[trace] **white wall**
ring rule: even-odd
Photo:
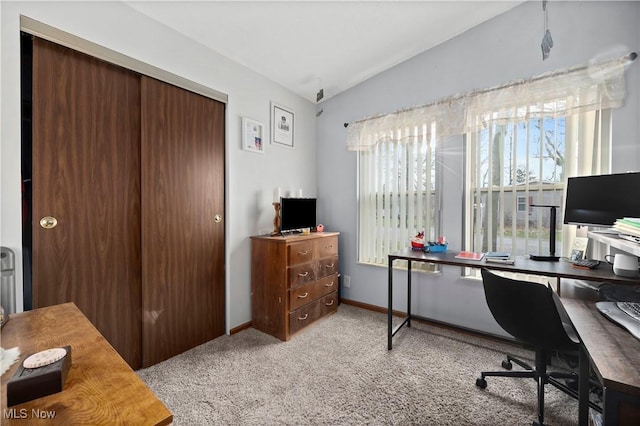
[[[20,132],[19,18],[21,14],[141,61],[227,94],[227,179],[226,246],[227,330],[251,320],[250,276],[250,235],[271,231],[273,217],[272,200],[274,187],[279,186],[285,190],[301,188],[306,196],[316,196],[316,121],[314,105],[271,81],[152,20],[124,4],[117,2],[13,2],[1,1],[0,5],[1,25],[1,104],[1,142],[0,146],[1,176],[0,244],[17,252],[16,262],[21,265]],[[262,122],[269,130],[269,110],[271,100],[295,111],[295,150],[268,144],[263,155],[241,150],[241,117],[246,116]],[[18,282],[22,283],[22,267],[17,272]],[[22,292],[19,288],[18,306],[22,306]]]
[[[345,150],[345,130],[343,123],[416,105],[426,104],[443,97],[489,87],[570,66],[584,64],[595,58],[640,51],[640,2],[549,2],[549,24],[554,43],[550,57],[543,62],[540,47],[543,19],[541,3],[537,1],[526,3],[447,42],[370,79],[320,105],[323,112],[318,121],[318,194],[326,226],[341,232],[341,274],[351,275],[351,288],[342,288],[342,297],[383,307],[387,304],[387,268],[357,264],[357,154]],[[415,273],[412,313],[479,330],[503,334],[488,312],[480,281],[460,278],[460,268],[446,267],[441,275]],[[613,172],[640,169],[640,61],[636,60],[627,71],[627,105],[613,112]],[[462,229],[463,152],[462,137],[456,137],[445,141],[443,207],[443,233],[449,240],[451,249],[459,249],[463,240]],[[405,272],[395,272],[394,309],[406,310],[406,291],[398,284],[405,281]],[[332,169],[321,166],[332,163]]]

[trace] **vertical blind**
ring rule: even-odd
[[[435,166],[435,127],[433,123],[424,122],[417,129],[394,129],[394,140],[378,143],[370,150],[359,152],[359,209],[360,213],[359,230],[359,261],[366,263],[386,264],[388,253],[407,247],[411,238],[421,231],[425,233],[425,239],[432,239],[436,237]],[[405,133],[413,136],[403,137]]]

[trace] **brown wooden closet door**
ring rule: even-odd
[[[224,104],[159,81],[142,76],[142,192],[143,298],[143,366],[149,366],[224,334],[224,221],[216,222],[215,217],[224,215]]]
[[[140,77],[134,73],[35,37],[33,48],[33,267],[33,308],[73,301],[132,368],[139,368],[141,360],[140,151]],[[59,223],[53,229],[40,227],[40,219],[47,216],[55,217]]]

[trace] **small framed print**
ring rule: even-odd
[[[242,117],[242,142],[244,150],[257,153],[264,153],[264,127],[262,123],[246,117]]]
[[[572,261],[576,261],[584,259],[587,250],[588,242],[589,241],[587,237],[575,237],[574,243],[571,251],[570,260]]]
[[[294,112],[289,109],[271,102],[271,119],[272,143],[277,144],[291,148],[294,148]]]

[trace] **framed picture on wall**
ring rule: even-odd
[[[276,104],[272,102],[271,105],[271,119],[272,143],[281,145],[286,147],[293,148],[294,146],[294,112],[288,108]]]
[[[264,153],[264,128],[263,124],[255,120],[243,116],[242,121],[242,144],[244,150],[257,153]]]

